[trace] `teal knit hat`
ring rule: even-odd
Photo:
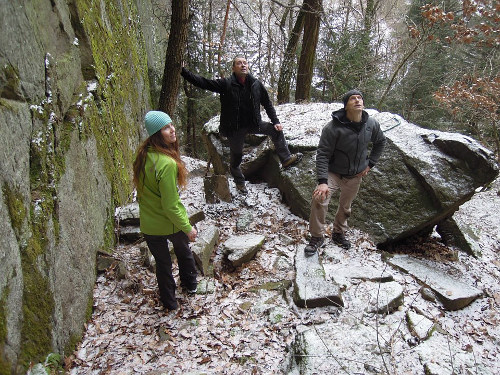
[[[149,136],[151,136],[162,129],[166,125],[170,124],[172,121],[170,117],[166,113],[159,111],[149,111],[145,116],[145,126]]]

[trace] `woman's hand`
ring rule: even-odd
[[[192,226],[192,230],[188,233],[187,234],[188,237],[190,242],[194,242],[196,240],[197,234],[197,230],[193,227]]]

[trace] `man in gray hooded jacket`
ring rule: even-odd
[[[305,248],[306,255],[314,255],[324,242],[324,231],[326,215],[332,191],[340,190],[339,204],[333,225],[332,241],[346,249],[350,249],[350,243],[344,235],[348,228],[347,221],[351,214],[351,205],[358,192],[362,179],[378,161],[384,148],[386,140],[378,122],[367,114],[364,110],[363,94],[357,90],[350,90],[343,97],[344,108],[332,113],[332,120],[323,128],[316,155],[316,164],[318,185],[313,193],[309,225],[311,236],[310,242]],[[368,156],[368,147],[370,143],[374,144]]]

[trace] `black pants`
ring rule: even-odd
[[[175,296],[176,285],[172,273],[172,263],[168,245],[168,240],[172,243],[175,254],[178,260],[180,281],[182,286],[189,290],[195,289],[197,285],[197,271],[195,261],[189,246],[189,240],[187,236],[184,232],[180,231],[170,235],[143,235],[146,241],[149,249],[154,257],[156,262],[156,276],[160,294],[160,298],[164,306],[168,309],[176,309],[178,305]]]
[[[282,163],[289,159],[291,155],[284,136],[283,131],[277,131],[272,123],[268,122],[262,122],[258,128],[244,128],[234,131],[228,138],[230,149],[230,171],[236,184],[244,183],[245,178],[240,168],[240,166],[242,159],[245,136],[249,133],[254,134],[264,134],[270,136],[271,139],[275,147],[276,152],[279,158]]]

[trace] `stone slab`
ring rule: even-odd
[[[421,260],[405,255],[385,256],[386,262],[410,274],[433,290],[440,301],[447,310],[458,310],[465,307],[483,294],[480,290],[452,277],[447,275],[441,270],[432,266]]]
[[[304,253],[305,244],[297,248],[295,259],[295,265],[296,273],[294,291],[294,300],[297,306],[311,308],[332,305],[342,307],[343,303],[339,285],[334,281],[327,280],[325,271],[320,261],[317,253],[307,258]]]
[[[228,255],[228,259],[235,268],[251,260],[262,246],[265,240],[265,236],[256,234],[246,234],[244,235],[240,235],[232,236],[227,239],[224,244],[224,253]]]

